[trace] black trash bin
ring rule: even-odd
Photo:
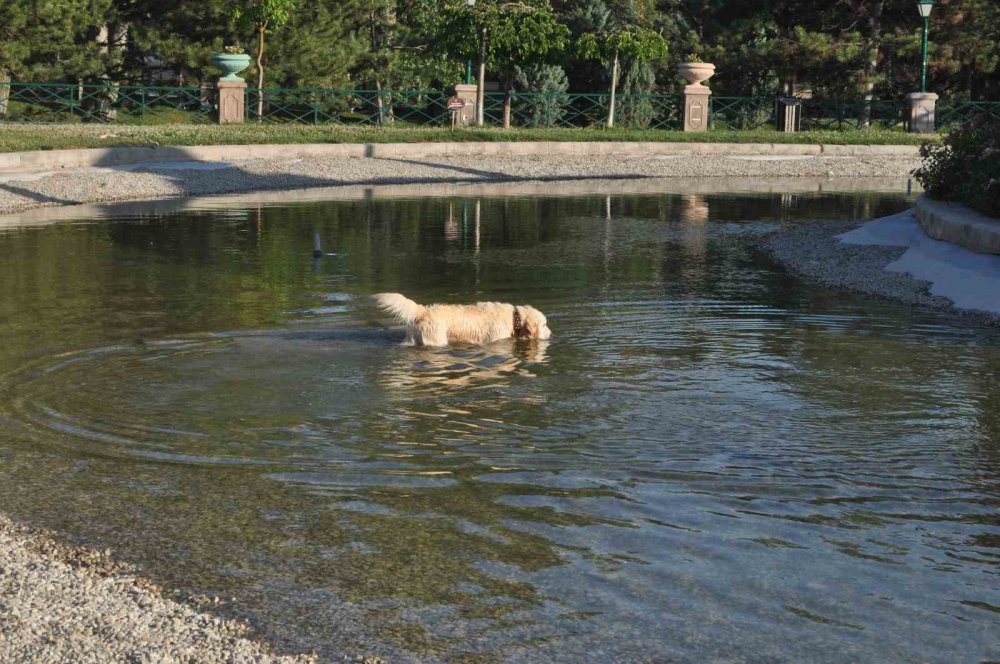
[[[794,97],[779,97],[776,103],[776,130],[784,132],[796,132],[800,131],[802,110],[802,100]]]

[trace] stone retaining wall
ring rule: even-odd
[[[982,214],[956,203],[937,201],[923,196],[916,202],[915,215],[920,226],[929,237],[953,243],[979,253],[992,254],[1000,254],[1000,220]]]

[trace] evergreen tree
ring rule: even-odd
[[[556,126],[563,117],[569,100],[566,94],[569,84],[565,71],[559,65],[543,64],[536,64],[515,68],[515,83],[521,89],[534,95],[527,104],[527,110],[530,126],[549,127]]]
[[[0,75],[26,81],[86,80],[102,73],[104,65],[96,39],[98,31],[111,9],[111,0],[3,0],[0,4]]]

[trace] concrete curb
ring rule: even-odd
[[[979,213],[959,204],[932,200],[922,195],[917,201],[915,207],[915,215],[919,225],[928,237],[953,243],[978,253],[991,254],[1000,254],[1000,220]]]
[[[278,145],[239,145],[144,147],[122,147],[0,153],[0,172],[27,172],[86,167],[105,167],[144,163],[180,161],[233,161],[255,159],[308,158],[322,157],[341,158],[419,158],[423,157],[504,155],[509,156],[589,156],[633,154],[637,156],[664,155],[821,156],[879,156],[918,157],[919,146],[745,143],[579,142],[430,142],[424,143],[304,144]]]

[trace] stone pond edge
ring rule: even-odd
[[[915,215],[918,223],[925,234],[934,239],[946,241],[978,253],[989,254],[1000,254],[1000,219],[992,218],[957,203],[933,200],[924,195],[917,200],[915,207]]]

